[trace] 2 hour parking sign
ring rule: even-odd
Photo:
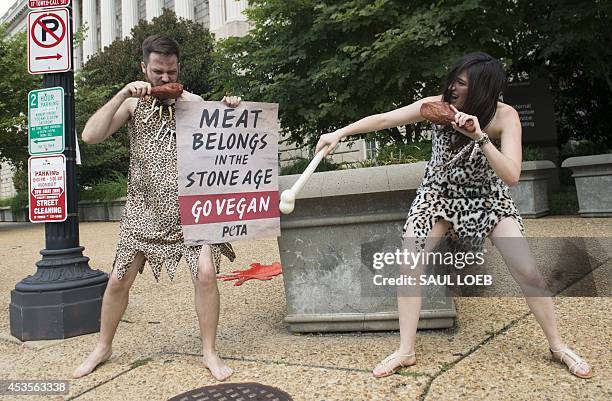
[[[33,11],[28,14],[28,70],[30,74],[38,74],[64,72],[71,69],[71,61],[70,26],[69,14],[67,8],[61,8],[41,11]]]
[[[64,91],[62,87],[55,87],[30,91],[28,95],[28,121],[29,151],[30,155],[57,153],[63,152],[64,148]]]

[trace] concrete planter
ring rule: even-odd
[[[528,161],[522,163],[522,169],[519,183],[514,187],[510,188],[510,193],[522,217],[527,218],[537,218],[546,215],[550,213],[548,197],[548,184],[550,176],[556,172],[556,165],[551,161],[543,160],[537,161]]]
[[[111,201],[82,201],[78,202],[80,221],[119,221],[125,205],[126,198],[122,197]]]
[[[112,221],[120,221],[125,205],[126,201],[126,197],[122,197],[111,201],[107,204],[109,220]]]
[[[374,330],[395,330],[399,329],[396,298],[393,294],[382,297],[363,296],[361,292],[362,269],[372,269],[364,259],[364,255],[373,250],[396,249],[401,245],[401,232],[408,210],[423,176],[425,162],[409,164],[315,173],[298,196],[293,214],[281,216],[281,236],[278,241],[281,258],[287,305],[286,321],[293,332],[363,331]],[[430,293],[429,287],[424,287],[419,328],[444,328],[453,326],[456,313],[451,297]],[[297,179],[297,175],[279,177],[280,191],[290,188]]]
[[[108,202],[102,201],[81,201],[78,203],[79,215],[79,221],[119,221],[121,217],[125,204],[126,198],[122,197]],[[25,208],[16,215],[12,212],[11,207],[8,206],[4,207],[0,207],[0,222],[24,222],[28,221],[28,209]]]
[[[10,206],[0,207],[0,222],[25,222],[29,221],[28,218],[28,209],[26,208],[22,209],[22,210],[15,214],[12,210]]]
[[[579,205],[579,214],[583,217],[607,217],[612,216],[612,154],[603,154],[590,156],[572,157],[567,159],[562,163],[562,167],[566,167],[572,170],[577,192]]]

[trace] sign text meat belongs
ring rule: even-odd
[[[190,245],[215,243],[280,236],[278,182],[278,104],[243,102],[235,110],[219,102],[179,102],[176,107],[179,199],[181,220],[186,243]]]

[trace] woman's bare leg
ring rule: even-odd
[[[536,320],[542,329],[549,343],[549,347],[555,351],[566,347],[559,334],[552,300],[549,296],[545,296],[545,283],[537,268],[535,261],[529,249],[528,243],[523,236],[516,221],[508,217],[501,220],[494,229],[490,236],[493,243],[499,251],[511,274],[519,284],[525,295],[525,299]],[[582,366],[577,370],[582,374],[587,374],[591,368],[587,366]],[[564,362],[569,362],[568,358],[564,358]]]
[[[380,376],[400,365],[409,366],[416,362],[415,348],[416,334],[422,302],[421,303],[420,287],[416,286],[406,290],[399,289],[397,298],[400,330],[400,342],[398,350],[390,355],[373,369],[374,376]],[[425,245],[424,252],[429,252],[435,248],[443,235],[447,232],[451,224],[444,220],[438,220],[434,225],[426,241]],[[414,253],[418,252],[416,242],[417,238],[411,225],[409,225],[404,236],[402,247],[410,253]],[[421,265],[416,265],[413,270],[408,266],[401,266],[401,273],[414,277],[418,277],[425,267]],[[402,292],[410,292],[406,296],[402,296]],[[404,358],[400,355],[413,355]]]

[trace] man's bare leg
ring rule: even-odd
[[[212,259],[211,249],[208,245],[204,245],[201,251],[198,264],[198,273],[196,278],[192,277],[195,290],[195,306],[198,318],[202,341],[203,363],[210,370],[212,375],[218,380],[222,381],[231,376],[232,371],[218,355],[215,350],[215,345],[216,335],[219,317],[220,299],[217,283],[215,268]]]
[[[116,270],[113,270],[109,279],[103,298],[101,312],[101,323],[99,339],[94,349],[80,366],[73,373],[73,378],[79,378],[89,374],[99,365],[109,359],[112,353],[112,342],[116,332],[119,322],[125,311],[128,304],[129,296],[129,291],[144,261],[144,255],[138,253],[134,260],[120,281],[117,277]]]

